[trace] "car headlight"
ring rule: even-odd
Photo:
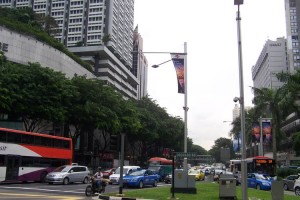
[[[133,182],[137,182],[138,180],[138,178],[132,178],[131,181]]]
[[[262,185],[266,186],[270,186],[270,183],[266,182],[262,182]]]

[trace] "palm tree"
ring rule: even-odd
[[[260,89],[253,87],[252,88],[254,92],[254,97],[253,102],[255,106],[255,111],[258,115],[259,112],[263,117],[271,117],[272,119],[272,143],[273,159],[277,160],[277,139],[281,138],[280,127],[282,115],[282,111],[280,102],[282,101],[282,94],[284,93],[285,87],[277,89],[263,88]],[[265,113],[263,114],[267,116],[264,116],[260,113]]]

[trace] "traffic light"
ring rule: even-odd
[[[120,149],[120,139],[119,135],[110,135],[110,150],[113,151],[119,151]]]

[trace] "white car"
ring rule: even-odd
[[[298,196],[300,196],[300,179],[298,179],[300,178],[296,179],[294,186],[295,195]]]
[[[109,176],[109,184],[119,184],[120,174],[120,167],[118,167],[115,172],[115,173]],[[130,174],[135,171],[140,170],[142,169],[138,166],[123,166],[123,177]]]
[[[72,165],[65,165],[57,168],[54,171],[47,174],[46,178],[46,182],[50,183],[48,184],[59,183],[64,184],[64,185],[75,182],[81,182],[85,184],[87,184],[89,180],[89,174],[90,172],[86,166]]]

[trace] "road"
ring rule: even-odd
[[[67,185],[59,185],[57,184],[51,185],[43,183],[24,183],[22,184],[0,184],[0,200],[4,199],[7,200],[38,200],[36,199],[43,200],[92,200],[92,197],[85,197],[85,189],[87,184],[76,183]],[[107,193],[112,192],[119,192],[119,185],[109,185],[105,188]],[[135,188],[124,188],[123,191],[129,190],[133,190]],[[163,183],[159,183],[158,186],[167,186]]]

